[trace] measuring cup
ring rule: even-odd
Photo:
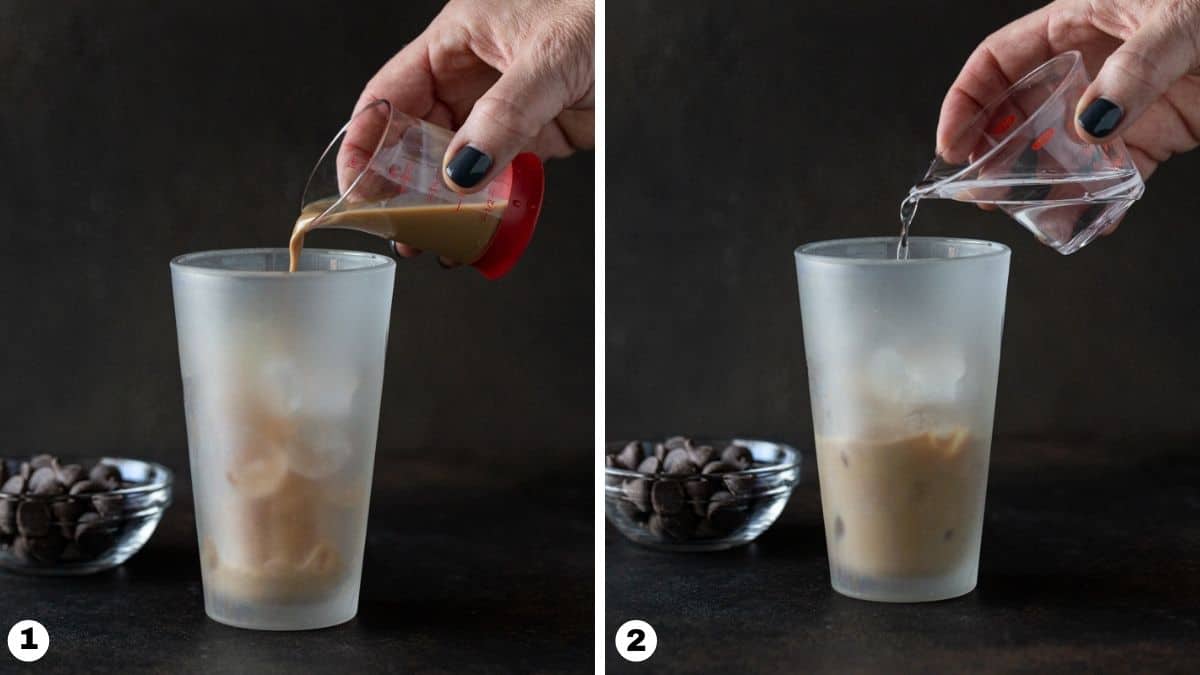
[[[923,181],[914,187],[905,206],[925,198],[945,198],[969,202],[994,204],[1051,247],[1064,255],[1076,252],[1117,221],[1144,192],[1144,184],[1123,141],[1117,139],[1101,144],[1087,143],[1076,134],[1074,120],[1076,107],[1089,82],[1079,51],[1070,51],[1051,59],[1020,79],[999,97],[986,105],[946,149],[934,160]]]
[[[325,149],[309,177],[302,200],[301,220],[306,230],[329,228],[354,229],[400,242],[474,267],[490,280],[504,276],[517,262],[532,238],[540,210],[544,185],[542,162],[533,153],[521,153],[479,193],[465,194],[453,190],[443,177],[443,160],[453,132],[400,112],[382,98],[364,107],[344,126]],[[355,130],[353,143],[344,143],[351,128]]]

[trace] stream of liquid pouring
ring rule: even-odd
[[[915,187],[902,202],[900,210],[901,229],[900,236],[896,251],[896,259],[905,261],[908,257],[908,242],[909,230],[912,222],[916,215],[920,200],[920,196]]]

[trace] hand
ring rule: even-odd
[[[1200,0],[1058,0],[1015,21],[986,38],[969,58],[943,101],[937,135],[937,147],[941,153],[982,107],[1026,73],[1057,54],[1074,49],[1080,51],[1089,72],[1097,75],[1078,103],[1076,126],[1081,138],[1096,143],[1118,136],[1123,138],[1142,177],[1147,179],[1169,156],[1190,150],[1200,145]]]
[[[377,99],[386,99],[398,110],[457,131],[442,161],[449,188],[465,193],[481,190],[522,151],[534,152],[542,158],[561,157],[593,146],[594,112],[594,3],[590,0],[452,0],[424,31],[387,62],[365,87],[355,107],[356,111]],[[337,159],[339,169],[365,165],[371,152],[364,150],[379,133],[365,116],[348,129]],[[401,243],[393,243],[398,254],[411,257],[421,251]]]

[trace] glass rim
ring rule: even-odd
[[[910,237],[908,242],[931,242],[962,246],[976,247],[982,250],[965,255],[950,257],[895,259],[895,257],[867,258],[853,258],[841,255],[819,254],[818,249],[840,245],[885,243],[894,246],[899,244],[899,236],[845,238],[812,242],[794,248],[794,255],[797,261],[805,260],[850,266],[879,265],[892,265],[909,266],[935,264],[951,264],[991,258],[1011,254],[1011,249],[1004,244],[980,239],[930,236]]]
[[[395,260],[385,255],[362,251],[304,247],[303,252],[317,253],[342,258],[352,258],[373,261],[360,267],[332,270],[300,270],[293,272],[286,270],[242,270],[215,268],[194,264],[193,260],[214,256],[239,256],[259,255],[270,253],[290,254],[288,247],[254,247],[256,248],[214,249],[187,253],[176,256],[170,262],[170,267],[174,271],[224,278],[239,277],[264,278],[299,278],[326,277],[334,275],[348,275],[377,272],[395,267]]]

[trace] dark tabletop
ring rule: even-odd
[[[5,631],[20,618],[35,618],[46,626],[52,639],[48,655],[28,669],[34,672],[202,673],[472,673],[591,672],[593,668],[593,571],[594,553],[591,451],[574,452],[398,451],[377,454],[359,613],[352,622],[326,630],[286,633],[248,631],[217,624],[204,615],[192,502],[184,461],[171,467],[178,471],[176,501],[143,551],[115,571],[84,578],[39,578],[0,574],[0,623]],[[19,666],[5,651],[0,652],[0,673]]]
[[[606,538],[606,658],[609,672],[754,673],[869,672],[1200,672],[1200,449],[1195,441],[1050,442],[1007,439],[993,444],[978,588],[965,597],[936,603],[897,605],[865,602],[838,595],[830,587],[813,457],[807,454],[802,479],[781,519],[752,545],[723,553],[673,554],[638,548],[608,524]],[[657,651],[640,665],[623,662],[613,647],[613,636],[622,622],[636,618],[650,622],[658,635]]]

